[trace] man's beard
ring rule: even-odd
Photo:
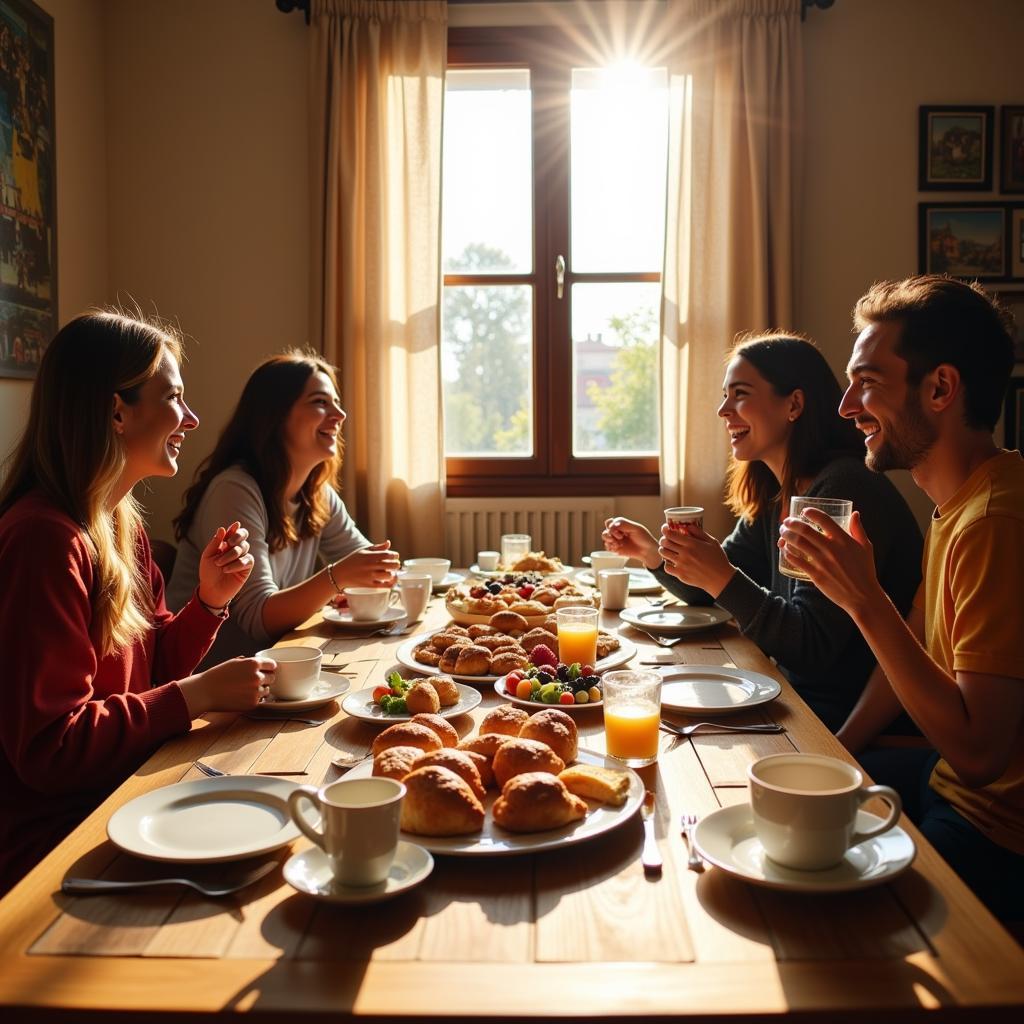
[[[917,393],[910,393],[907,397],[899,422],[890,424],[888,428],[883,428],[882,443],[876,448],[867,450],[865,459],[867,467],[877,472],[884,472],[895,469],[912,469],[922,461],[931,449],[937,437],[937,431],[925,417]]]

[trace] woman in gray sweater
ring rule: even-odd
[[[660,541],[639,523],[619,518],[608,519],[603,537],[607,549],[641,559],[671,593],[691,604],[717,603],[733,614],[741,630],[773,658],[803,698],[833,732],[842,725],[857,700],[876,661],[850,618],[809,583],[780,574],[778,567],[779,528],[793,494],[851,499],[873,544],[879,581],[904,616],[921,579],[922,533],[905,501],[887,478],[865,468],[861,432],[837,414],[842,392],[824,357],[809,339],[772,333],[743,341],[731,352],[718,411],[729,434],[732,451],[725,500],[739,522],[723,543],[696,527],[677,532],[662,528]],[[905,732],[911,727],[904,720],[896,729]]]

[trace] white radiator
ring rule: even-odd
[[[508,499],[448,498],[446,505],[447,550],[454,566],[467,566],[475,562],[479,550],[499,550],[501,534],[524,533],[531,535],[533,548],[561,558],[567,564],[579,565],[581,556],[602,547],[600,536],[605,520],[614,514],[614,503],[610,498],[530,498]]]

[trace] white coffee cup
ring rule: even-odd
[[[335,881],[341,885],[365,887],[379,884],[387,878],[397,848],[399,829],[401,802],[406,792],[405,784],[388,778],[340,779],[319,789],[304,785],[290,793],[288,799],[291,816],[298,828],[327,854]],[[302,807],[307,802],[319,811],[319,829],[310,823]]]
[[[747,768],[754,827],[766,855],[780,865],[799,870],[822,870],[840,863],[849,848],[886,831],[895,825],[901,813],[901,799],[894,790],[885,786],[863,786],[863,775],[856,767],[838,759],[818,754],[786,753],[762,757]],[[863,831],[855,831],[858,808],[876,795],[890,804],[890,813],[877,827]]]
[[[351,587],[345,587],[343,593],[347,600],[353,621],[379,621],[388,607],[391,591],[385,588]]]
[[[601,597],[601,605],[603,610],[620,610],[626,607],[630,577],[629,569],[603,569],[596,572],[596,581]]]
[[[433,581],[432,576],[426,573],[403,572],[398,573],[397,582],[399,593],[407,618],[408,622],[412,623],[422,618],[432,593]]]
[[[594,551],[590,553],[590,562],[592,570],[596,574],[598,571],[606,569],[623,569],[628,561],[628,557],[604,550],[599,551]]]
[[[278,700],[301,700],[307,697],[319,679],[322,657],[321,649],[312,647],[296,646],[263,650],[258,652],[256,657],[272,659],[277,666],[270,684],[270,695]]]
[[[493,571],[497,570],[500,560],[500,551],[478,551],[477,560],[477,566],[480,570],[487,571]]]
[[[665,522],[673,529],[679,529],[688,525],[694,525],[703,529],[704,508],[697,506],[683,506],[664,509]]]
[[[446,578],[451,566],[451,560],[439,558],[415,558],[407,560],[403,563],[403,568],[407,571],[415,573],[428,573],[431,577],[434,584],[440,584]]]

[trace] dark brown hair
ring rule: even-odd
[[[338,454],[317,465],[305,480],[298,495],[299,511],[297,524],[287,513],[284,493],[291,471],[284,443],[284,425],[289,413],[302,394],[309,378],[316,372],[323,372],[338,389],[335,369],[315,353],[292,350],[266,360],[250,375],[234,412],[222,432],[212,453],[197,469],[192,486],[185,493],[182,513],[174,520],[175,536],[180,541],[186,536],[197,513],[201,500],[213,478],[231,466],[238,465],[258,482],[267,510],[268,520],[267,544],[272,553],[303,538],[317,536],[330,518],[330,504],[324,489],[327,484],[336,485],[342,464],[342,448],[339,440]]]
[[[749,362],[771,386],[778,396],[785,397],[800,389],[804,395],[803,413],[792,423],[782,481],[778,481],[767,465],[759,460],[743,462],[731,457],[726,480],[726,504],[735,515],[749,522],[766,511],[777,497],[784,507],[795,492],[798,479],[816,476],[824,466],[838,457],[849,455],[863,457],[863,444],[855,425],[839,416],[838,409],[843,391],[825,358],[810,339],[789,332],[774,332],[741,339],[730,353],[728,359],[741,357]]]

